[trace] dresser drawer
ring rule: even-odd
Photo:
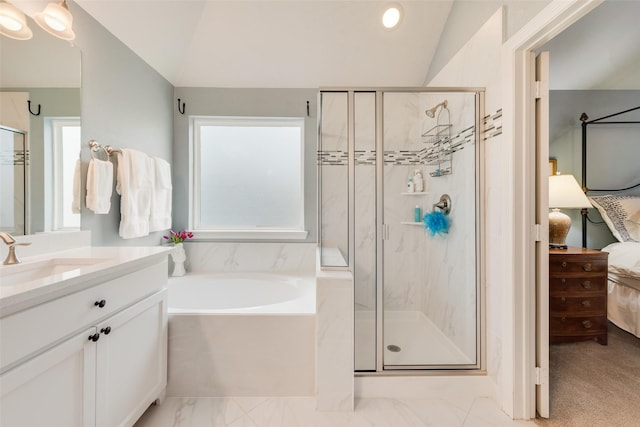
[[[568,335],[572,336],[581,335],[595,335],[606,331],[607,325],[607,321],[606,316],[593,316],[571,317],[564,317],[550,316],[550,335]]]
[[[578,292],[580,293],[585,292],[602,293],[606,292],[606,286],[607,284],[606,277],[602,276],[586,277],[560,277],[552,275],[549,280],[549,285],[551,296],[556,292]]]
[[[607,259],[592,258],[588,259],[573,259],[570,257],[565,257],[564,259],[558,260],[552,260],[549,265],[550,273],[606,273],[607,269]]]
[[[573,297],[567,296],[561,296],[559,297],[551,297],[549,307],[550,311],[554,314],[570,313],[579,314],[589,314],[606,315],[605,307],[606,307],[606,296],[577,296]]]

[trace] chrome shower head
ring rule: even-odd
[[[435,118],[435,114],[438,108],[440,107],[447,108],[448,103],[447,100],[444,100],[444,101],[438,104],[430,109],[427,109],[425,112],[426,115],[431,118]]]

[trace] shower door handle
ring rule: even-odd
[[[389,225],[387,224],[382,224],[382,231],[381,229],[382,235],[382,239],[385,240],[389,240]]]

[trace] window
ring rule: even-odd
[[[192,119],[193,139],[193,159],[192,178],[191,229],[202,232],[197,234],[207,237],[232,238],[303,239],[307,234],[304,228],[304,170],[303,166],[304,118],[209,117]]]
[[[46,168],[50,171],[46,176],[50,177],[49,184],[51,197],[49,201],[50,222],[52,230],[80,229],[80,214],[72,212],[73,190],[73,176],[81,148],[81,135],[80,118],[49,118],[46,122],[51,134],[51,150],[50,155],[45,154],[50,163]]]

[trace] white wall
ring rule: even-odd
[[[494,14],[498,9],[502,8],[504,15],[504,25],[503,29],[505,40],[509,38],[521,28],[534,16],[548,4],[551,0],[456,0],[453,4],[435,54],[430,65],[425,81],[427,83],[431,82],[458,53],[477,33]]]
[[[501,51],[503,40],[503,14],[500,8],[436,76],[428,82],[428,86],[478,86],[486,88],[485,115],[492,117],[491,123],[496,127],[480,138],[485,152],[482,176],[485,182],[480,194],[484,201],[484,209],[481,213],[480,223],[484,228],[484,236],[483,265],[485,281],[482,285],[486,301],[486,342],[485,357],[487,372],[497,388],[496,393],[501,395],[505,376],[511,375],[508,366],[509,361],[503,360],[502,351],[506,337],[503,327],[506,320],[503,316],[505,302],[505,287],[509,286],[510,268],[510,254],[505,252],[503,243],[510,237],[510,231],[505,228],[512,203],[505,188],[505,181],[512,163],[504,147],[505,143],[500,135],[502,97],[501,84]]]

